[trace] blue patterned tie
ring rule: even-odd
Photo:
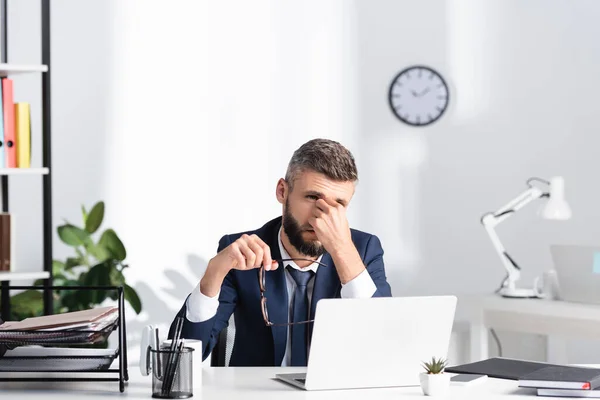
[[[307,291],[307,285],[309,281],[314,275],[314,271],[301,271],[293,268],[288,265],[287,269],[297,285],[293,296],[293,307],[292,322],[308,321],[309,317],[309,307]],[[291,366],[306,366],[308,349],[307,343],[308,335],[308,324],[300,324],[291,326]]]

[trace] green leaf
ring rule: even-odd
[[[125,278],[122,272],[118,270],[115,266],[111,266],[110,269],[109,273],[110,283],[111,286],[121,286],[125,284]]]
[[[88,308],[89,301],[85,302],[77,298],[77,295],[80,290],[61,290],[56,292],[57,294],[55,298],[55,302],[54,306],[55,312],[59,312],[76,311]],[[62,286],[81,286],[81,282],[75,280],[71,280],[67,279],[62,282]]]
[[[86,250],[99,262],[103,262],[110,258],[111,256],[111,252],[106,248],[102,245],[100,243],[96,244],[90,243],[92,244],[90,244],[86,246]]]
[[[52,265],[52,267],[53,275],[57,275],[62,273],[65,270],[66,266],[62,261],[57,260],[53,260]]]
[[[94,233],[98,229],[102,222],[104,217],[104,212],[105,208],[103,200],[94,205],[89,214],[85,223],[85,230],[90,233]]]
[[[43,312],[43,296],[41,292],[36,290],[26,290],[11,297],[12,319],[17,320],[21,320],[28,317],[40,316]]]
[[[82,260],[80,258],[68,257],[65,264],[65,270],[69,270],[73,268],[74,267],[79,266],[84,264]]]
[[[86,265],[89,266],[89,265],[86,261],[86,256],[78,246],[75,250],[78,256],[79,260],[81,260],[82,264],[82,265]]]
[[[78,291],[63,291],[61,299],[61,305],[66,308],[69,312],[82,310],[88,308],[89,302],[83,302],[77,297]]]
[[[100,239],[98,245],[102,246],[108,250],[115,259],[122,261],[126,258],[126,252],[125,248],[123,244],[115,232],[111,229],[107,229],[102,235]]]
[[[126,284],[124,286],[124,297],[130,304],[136,313],[137,314],[141,313],[142,307],[141,301],[136,291],[130,286]]]
[[[56,286],[64,286],[65,282],[67,282],[68,279],[65,276],[61,275],[57,275],[53,277],[53,285]]]
[[[443,372],[447,364],[447,360],[440,358],[441,359],[437,359],[433,356],[430,362],[423,362],[423,367],[427,372],[429,374],[439,374]]]
[[[88,216],[88,214],[83,204],[81,207],[81,208],[83,220],[84,225],[86,224]]]
[[[84,281],[84,285],[89,286],[110,286],[110,279],[108,267],[103,263],[94,266],[85,274]],[[103,302],[106,298],[108,294],[106,290],[97,290],[95,289],[90,291],[90,299],[93,304],[98,304]]]
[[[65,244],[76,247],[79,246],[85,246],[86,243],[90,243],[91,239],[89,233],[75,226],[71,225],[62,225],[57,228],[59,237]]]

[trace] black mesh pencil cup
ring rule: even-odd
[[[159,350],[150,349],[152,366],[152,398],[179,399],[193,397],[193,348],[185,347],[179,348],[172,351],[169,347],[164,347]]]

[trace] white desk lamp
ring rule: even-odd
[[[571,210],[565,199],[564,186],[564,179],[561,177],[553,177],[550,182],[537,178],[531,178],[527,181],[528,189],[522,193],[516,198],[494,213],[488,213],[481,217],[481,222],[489,235],[492,242],[507,272],[507,276],[498,291],[503,297],[522,298],[542,297],[536,288],[517,288],[516,283],[520,277],[520,268],[514,260],[510,257],[501,243],[499,237],[495,231],[495,227],[527,204],[539,198],[548,197],[549,199],[541,213],[542,217],[546,219],[559,220],[566,220],[571,218]],[[544,191],[530,183],[533,181],[537,181],[549,186],[549,192]]]

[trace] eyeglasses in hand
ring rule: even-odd
[[[259,282],[261,302],[261,308],[263,316],[264,321],[267,326],[288,326],[300,324],[310,323],[315,320],[281,323],[272,323],[269,318],[268,314],[267,303],[267,299],[265,295],[266,289],[266,283],[264,265],[262,265],[259,270]],[[286,259],[274,259],[281,264],[285,261],[308,261],[315,262],[324,267],[327,267],[327,265],[315,260],[310,259],[306,258],[290,258]]]

